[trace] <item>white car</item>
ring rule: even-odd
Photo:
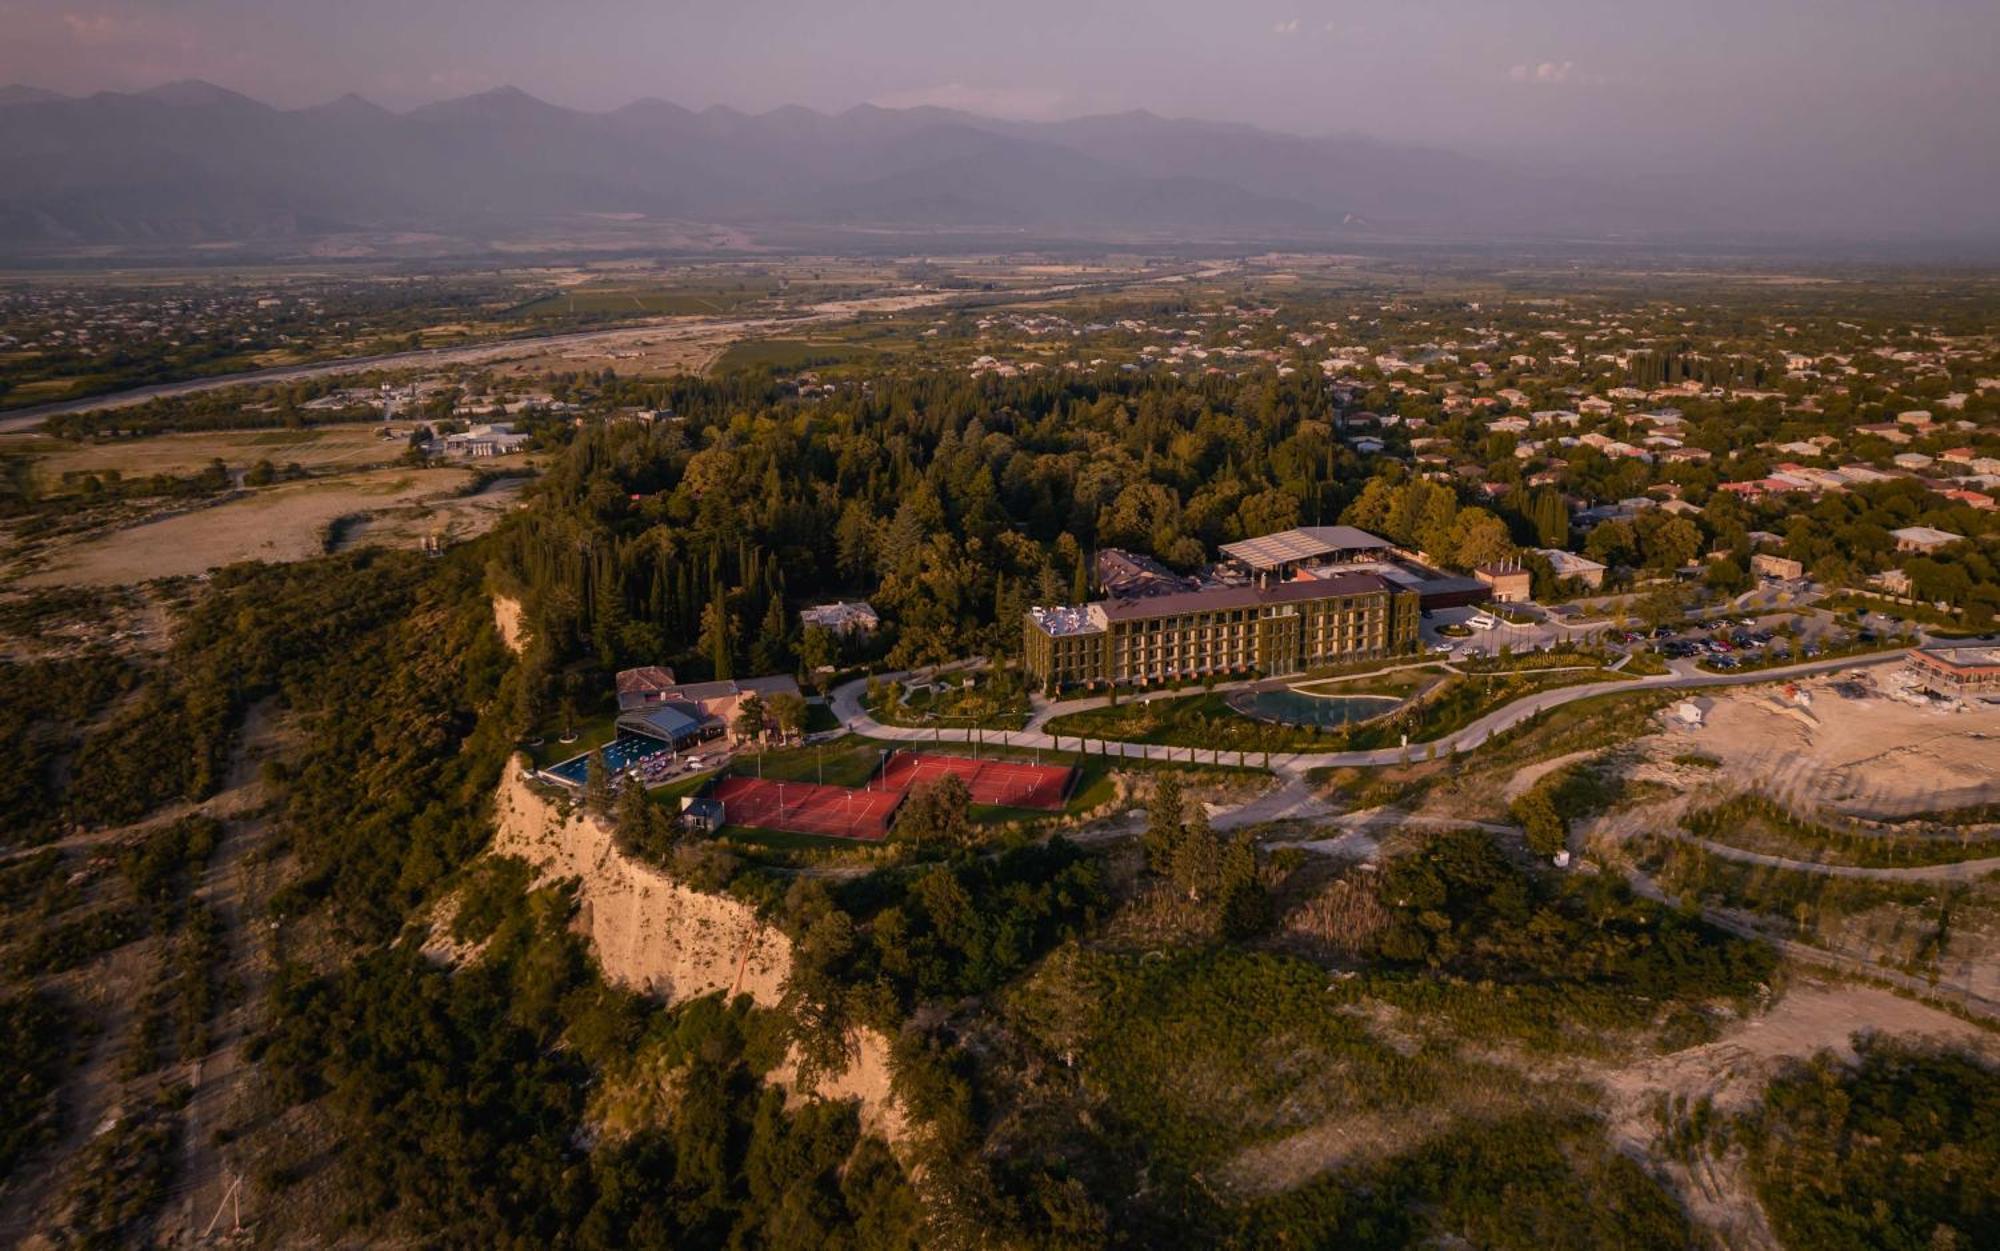
[[[1481,631],[1493,629],[1497,624],[1496,618],[1483,614],[1477,614],[1467,619],[1465,624],[1470,627]]]
[[[1435,654],[1450,654],[1454,649],[1454,645],[1448,641],[1440,641],[1432,644],[1431,651]]]

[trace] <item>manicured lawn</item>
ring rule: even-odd
[[[1226,694],[1214,693],[1123,698],[1117,705],[1074,713],[1053,719],[1044,727],[1050,734],[1235,751],[1282,751],[1311,750],[1325,743],[1329,736],[1313,727],[1300,727],[1264,722],[1242,715],[1229,706]]]
[[[1435,740],[1459,731],[1487,714],[1528,695],[1570,686],[1621,680],[1623,675],[1600,669],[1562,669],[1551,671],[1525,671],[1457,677],[1405,716],[1357,727],[1349,734],[1349,747],[1363,749],[1396,745],[1405,731],[1413,744]]]
[[[1512,666],[1533,663],[1526,658],[1495,663],[1510,667],[1490,673],[1449,676],[1439,683],[1433,674],[1415,670],[1340,683],[1313,684],[1317,693],[1406,695],[1425,687],[1425,696],[1413,706],[1380,718],[1344,727],[1317,728],[1261,722],[1236,712],[1221,693],[1122,701],[1119,705],[1069,714],[1052,720],[1045,728],[1052,734],[1253,753],[1268,751],[1303,752],[1362,750],[1396,745],[1406,732],[1414,744],[1451,734],[1497,708],[1529,694],[1571,685],[1622,679],[1624,675],[1597,668],[1553,667],[1575,659],[1558,656],[1533,669]]]
[[[725,828],[715,839],[717,843],[745,848],[784,852],[825,852],[845,849],[850,850],[878,846],[882,844],[855,839],[767,829],[757,827],[732,825]]]
[[[1441,676],[1441,670],[1428,666],[1352,678],[1306,680],[1292,683],[1294,688],[1311,694],[1329,696],[1376,695],[1406,698],[1417,694],[1435,684]]]
[[[866,706],[871,715],[884,724],[914,727],[937,725],[953,728],[1021,729],[1033,713],[1025,689],[1013,688],[996,692],[990,681],[981,681],[969,688],[954,684],[940,689],[907,694],[901,684],[893,684]]]
[[[527,749],[535,767],[543,768],[604,745],[616,737],[617,710],[613,708],[595,715],[579,714],[576,724],[578,736],[575,742],[566,744],[560,741],[563,725],[559,714],[548,719],[538,731],[543,740],[540,745]]]
[[[676,814],[680,811],[680,801],[683,797],[694,794],[708,784],[715,775],[713,770],[687,776],[648,791],[649,800]]]
[[[894,744],[850,737],[827,743],[756,752],[744,751],[735,756],[733,772],[742,776],[761,777],[782,781],[805,781],[845,787],[862,787],[878,768],[884,752]]]

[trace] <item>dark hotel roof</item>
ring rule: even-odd
[[[1141,599],[1104,602],[1101,609],[1112,622],[1151,619],[1188,613],[1218,611],[1400,590],[1394,583],[1373,573],[1341,573],[1330,577],[1287,582],[1266,589],[1253,586],[1219,587]]]

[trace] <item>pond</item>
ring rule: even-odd
[[[1287,688],[1256,692],[1247,702],[1249,712],[1260,718],[1293,725],[1341,726],[1386,714],[1403,701],[1397,697],[1369,695],[1315,696]]]

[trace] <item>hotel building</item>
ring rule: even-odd
[[[1313,563],[1330,556],[1351,559],[1367,546],[1350,541],[1361,532],[1328,527],[1330,542],[1314,543],[1312,531],[1297,531],[1224,548],[1248,573],[1242,581],[1214,582],[1191,591],[1129,599],[1112,599],[1076,606],[1031,609],[1025,620],[1025,666],[1036,681],[1051,686],[1106,683],[1139,684],[1248,673],[1283,675],[1321,666],[1411,652],[1417,644],[1421,599],[1419,590],[1371,571]]]

